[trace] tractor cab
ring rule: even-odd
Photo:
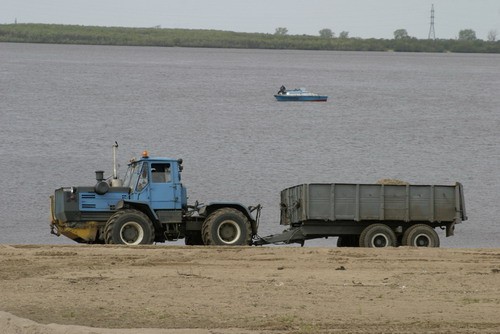
[[[57,189],[51,199],[51,232],[57,235],[64,235],[78,242],[87,243],[126,244],[130,245],[149,244],[156,242],[173,241],[184,238],[187,245],[250,245],[253,236],[257,233],[258,219],[260,207],[246,207],[236,202],[212,202],[206,205],[197,204],[188,208],[186,188],[181,184],[182,159],[175,159],[159,157],[150,157],[146,150],[139,159],[132,159],[128,164],[128,168],[123,180],[117,176],[116,151],[118,144],[113,145],[113,176],[108,178],[104,178],[104,171],[96,171],[96,186],[82,186],[64,187]],[[250,212],[258,209],[255,220]]]
[[[149,157],[146,150],[139,160],[133,160],[129,163],[127,171],[123,181],[123,187],[130,188],[130,195],[129,200],[149,203],[152,210],[179,210],[187,208],[187,196],[186,191],[181,182],[182,159],[155,158]]]

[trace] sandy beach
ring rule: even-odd
[[[433,249],[401,247],[385,249],[290,247],[207,247],[153,246],[139,247],[72,245],[67,246],[37,245],[0,245],[0,327],[3,333],[151,333],[222,334],[239,333],[500,333],[500,249]]]

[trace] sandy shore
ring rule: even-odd
[[[421,249],[405,247],[386,249],[288,247],[195,247],[161,246],[138,247],[101,246],[0,245],[0,327],[3,333],[187,333],[191,334],[270,333],[500,333],[500,249]]]

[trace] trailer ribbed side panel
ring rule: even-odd
[[[466,219],[461,183],[451,186],[443,185],[396,185],[332,183],[328,184],[304,184],[284,189],[281,193],[281,224],[288,225],[312,220],[317,221],[397,221],[408,222],[413,221],[432,222],[449,222]]]

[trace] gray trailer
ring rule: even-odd
[[[338,236],[337,247],[383,247],[396,246],[439,247],[440,241],[434,228],[446,229],[446,236],[453,236],[455,225],[467,219],[462,186],[458,181],[455,185],[400,185],[335,183],[323,184],[303,184],[284,189],[281,193],[281,224],[290,227],[281,234],[261,237],[254,241],[255,245],[274,243],[299,243],[304,244],[305,240]]]

